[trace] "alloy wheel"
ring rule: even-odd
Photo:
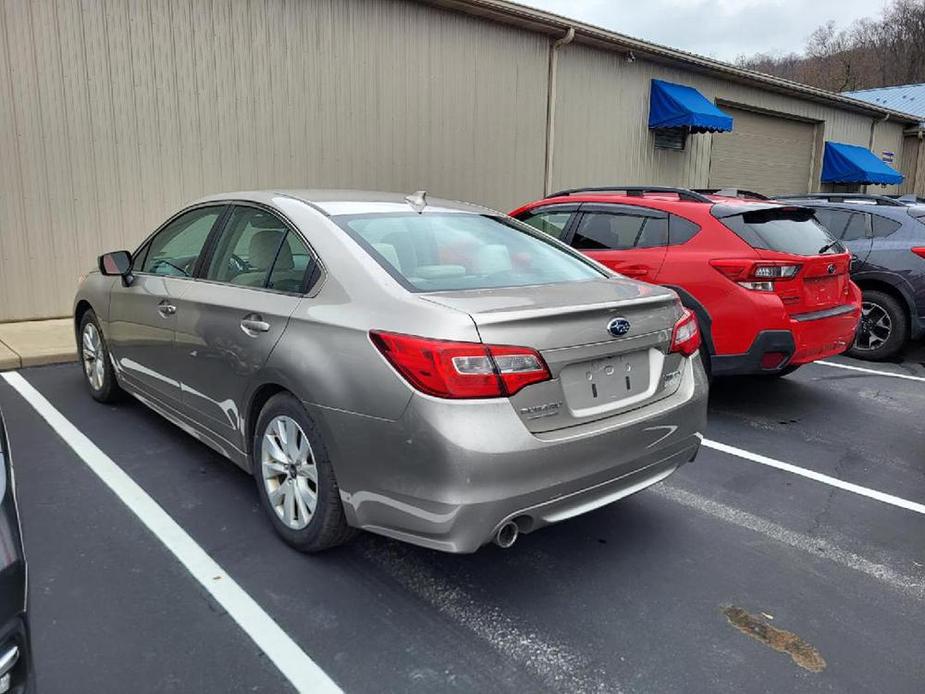
[[[105,362],[106,356],[99,331],[94,323],[88,322],[84,328],[82,336],[82,357],[85,374],[92,389],[97,392],[102,389],[105,375]]]
[[[303,430],[293,418],[283,415],[271,419],[261,440],[261,472],[266,493],[271,506],[278,517],[291,530],[302,530],[308,525],[312,518],[317,505],[318,485],[317,469],[312,448]]]
[[[892,321],[886,310],[878,304],[864,300],[862,304],[862,315],[855,342],[855,348],[864,351],[872,351],[881,347],[889,338],[892,333]]]

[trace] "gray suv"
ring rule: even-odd
[[[359,528],[439,550],[470,553],[489,541],[510,547],[519,534],[595,509],[658,482],[697,455],[706,421],[707,384],[699,355],[700,336],[696,321],[671,290],[623,278],[531,227],[488,209],[415,195],[323,191],[239,192],[201,199],[170,218],[132,253],[106,253],[78,290],[73,316],[87,387],[96,400],[111,401],[124,390],[254,475],[260,500],[278,533],[298,550],[315,551],[338,544]]]
[[[855,341],[846,354],[862,359],[883,360],[895,356],[909,340],[925,337],[925,207],[915,196],[899,197],[858,194],[809,194],[778,197],[814,209],[816,218],[853,253],[852,278],[863,291],[863,311]]]

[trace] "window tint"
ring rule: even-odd
[[[234,209],[230,220],[221,236],[206,276],[210,280],[251,287],[265,287],[270,270],[276,258],[288,229],[274,214],[255,208],[239,206]]]
[[[814,217],[836,238],[841,238],[847,226],[852,213],[845,211],[835,209],[821,208],[814,209]]]
[[[873,235],[877,237],[886,237],[896,232],[902,225],[900,222],[887,218],[876,215],[871,215]]]
[[[544,211],[533,212],[520,216],[520,220],[549,235],[557,239],[561,239],[566,226],[573,213],[572,211],[562,211],[548,210]]]
[[[622,214],[593,212],[583,214],[573,241],[573,247],[588,250],[600,250],[604,249],[621,250],[632,248],[642,248],[666,245],[668,241],[668,219]]]
[[[833,235],[845,241],[853,241],[867,238],[870,234],[869,233],[870,216],[864,213],[853,213],[850,217],[844,230],[840,235]]]
[[[815,210],[815,217],[829,232],[833,236],[844,241],[852,241],[864,239],[870,236],[869,231],[870,215],[863,212],[852,212],[843,210],[819,208]]]
[[[274,290],[295,293],[304,291],[305,280],[309,269],[313,262],[313,258],[303,240],[295,232],[289,231],[280,249],[270,275],[267,287]]]
[[[807,256],[820,254],[821,250],[834,240],[827,230],[814,218],[811,209],[776,208],[752,211],[724,218],[721,221],[748,244],[755,248]],[[825,251],[826,254],[844,253],[845,249],[839,242]]]
[[[141,267],[142,271],[156,274],[187,277],[192,276],[196,263],[211,230],[223,207],[208,207],[193,210],[182,215],[173,221],[158,233],[150,242]]]
[[[677,245],[685,243],[694,237],[700,230],[700,226],[693,222],[684,218],[674,215],[670,215],[669,220],[669,245]]]
[[[463,213],[399,213],[341,216],[333,219],[354,238],[389,272],[417,291],[438,291],[518,286],[599,279],[605,275],[570,251],[559,249],[537,232],[530,233],[527,227],[500,217]]]

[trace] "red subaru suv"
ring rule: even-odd
[[[624,186],[565,190],[512,211],[511,215],[573,246],[619,274],[673,288],[699,321],[705,347],[701,352],[706,369],[712,376],[755,374],[782,377],[806,363],[841,353],[852,344],[861,313],[861,291],[849,278],[851,254],[815,220],[811,209],[724,191],[710,195],[679,188]]]

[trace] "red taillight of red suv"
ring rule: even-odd
[[[695,315],[690,310],[685,308],[681,316],[676,323],[673,330],[670,349],[669,351],[681,354],[686,357],[692,356],[699,348],[702,342],[701,335]]]
[[[487,398],[511,396],[530,384],[548,380],[552,377],[541,355],[531,348],[502,345],[488,345],[481,343],[444,341],[409,335],[372,330],[369,335],[373,343],[397,371],[416,389],[433,396],[452,399]]]
[[[798,263],[794,263],[774,261],[757,261],[750,259],[719,259],[710,261],[711,266],[729,279],[746,288],[757,291],[775,292],[774,282],[793,279],[798,275],[802,265]]]
[[[911,251],[915,254],[923,258],[925,258],[925,247],[917,247],[915,248],[911,248]]]

